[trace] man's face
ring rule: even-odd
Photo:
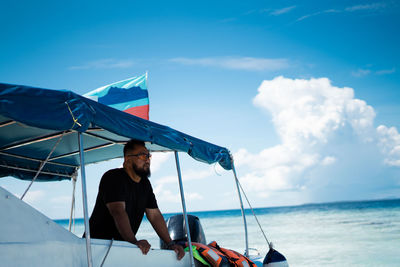
[[[136,174],[142,178],[146,178],[150,177],[151,173],[150,172],[150,161],[149,152],[146,148],[145,146],[135,146],[135,148],[131,150],[129,150],[125,156],[125,162],[128,164],[126,165],[132,168]]]

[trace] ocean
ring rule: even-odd
[[[286,257],[290,266],[400,266],[400,199],[393,200],[342,202],[283,207],[257,208],[255,212],[269,241],[273,243],[275,248]],[[243,221],[240,210],[221,210],[216,211],[188,212],[199,217],[208,242],[217,241],[220,246],[244,253],[244,234]],[[268,246],[250,210],[246,210],[249,239],[249,247],[257,249],[260,254],[264,256],[267,252]],[[137,235],[137,239],[147,239],[154,248],[159,248],[159,240],[148,221],[144,219]],[[84,228],[82,219],[78,219],[75,224],[74,233],[81,237]],[[68,229],[68,220],[57,220],[55,221]],[[166,219],[175,214],[163,214]]]

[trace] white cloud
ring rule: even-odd
[[[127,60],[107,59],[101,59],[99,60],[91,61],[81,65],[73,66],[69,67],[70,70],[75,70],[94,69],[121,69],[128,68],[134,65],[133,61]]]
[[[219,173],[224,171],[222,167],[211,165],[211,166],[204,170],[199,170],[191,169],[187,170],[182,174],[182,178],[184,182],[195,180],[203,179],[211,176],[215,174],[215,173]],[[154,184],[159,185],[163,185],[167,184],[176,183],[178,182],[178,178],[175,174],[170,176],[165,176],[158,179],[154,181]]]
[[[351,123],[353,127],[360,131],[371,125],[375,115],[372,108],[367,106],[365,102],[354,98],[354,91],[350,88],[338,88],[331,85],[329,79],[325,78],[305,80],[299,79],[293,80],[282,77],[278,77],[270,81],[264,81],[260,87],[258,95],[254,99],[254,104],[268,111],[272,114],[275,126],[282,140],[283,144],[306,145],[325,143],[330,134],[347,123]]]
[[[349,7],[345,8],[345,11],[352,12],[366,10],[376,10],[387,7],[386,6],[386,4],[382,3],[371,3],[373,4],[356,5]]]
[[[227,69],[243,70],[252,71],[274,71],[289,68],[289,61],[286,59],[255,58],[253,57],[218,57],[196,58],[198,59],[190,58],[185,58],[181,57],[177,58],[170,59],[171,62],[179,63],[185,65],[209,66],[222,68]]]
[[[56,204],[70,204],[72,201],[72,196],[57,196],[59,197],[52,198],[50,201],[51,203]]]
[[[207,169],[203,170],[187,170],[183,175],[183,180],[185,181],[202,179],[213,175],[214,171],[214,168],[211,166],[210,165]]]
[[[155,195],[156,195],[158,201],[160,202],[167,203],[165,202],[174,203],[178,203],[180,202],[180,198],[179,194],[175,193],[174,193],[170,190],[166,189],[163,184],[159,184],[155,186],[153,190]]]
[[[178,192],[173,192],[169,189],[166,187],[166,183],[157,183],[154,188],[153,190],[159,202],[163,202],[164,204],[169,203],[180,203],[181,201],[180,193]],[[204,198],[203,197],[200,193],[196,192],[192,193],[193,192],[185,192],[185,201],[201,200]],[[177,183],[176,177],[174,183]],[[167,179],[169,180],[167,183],[172,180]]]
[[[386,69],[377,71],[376,72],[377,75],[381,75],[392,74],[396,72],[396,69],[394,68],[390,69]]]
[[[246,189],[257,193],[258,196],[267,197],[275,191],[301,191],[307,189],[307,173],[316,168],[327,168],[346,158],[346,146],[338,150],[338,145],[355,140],[362,146],[374,146],[378,143],[385,163],[389,165],[400,166],[400,136],[395,128],[388,128],[382,125],[375,129],[373,124],[375,116],[375,110],[363,100],[354,98],[354,92],[352,88],[345,87],[341,88],[333,86],[328,78],[310,79],[293,79],[278,77],[272,80],[263,81],[253,101],[254,105],[269,112],[272,116],[272,121],[282,144],[263,149],[259,153],[253,154],[242,148],[234,154],[236,166],[248,167],[248,172],[240,179]]]
[[[164,176],[152,181],[153,186],[153,190],[158,200],[160,201],[172,203],[180,203],[180,197],[178,183],[178,179],[177,175],[167,175],[169,176]],[[182,173],[183,183],[184,185],[188,183],[186,182],[199,180],[214,176],[226,171],[221,167],[219,165],[212,165],[205,169],[198,170],[196,169],[190,169],[186,170]],[[200,200],[204,198],[200,193],[196,192],[189,192],[185,191],[185,200]]]
[[[194,193],[189,193],[185,196],[185,200],[187,199],[189,201],[197,200],[201,200],[205,198],[200,194],[196,192]]]
[[[308,18],[320,15],[334,13],[351,13],[365,11],[375,12],[383,9],[387,7],[388,6],[384,3],[371,3],[373,4],[357,5],[339,9],[329,9],[320,11],[305,15],[297,19],[297,21],[301,21]]]
[[[382,150],[387,156],[385,160],[385,163],[392,166],[399,166],[400,168],[400,135],[395,127],[391,127],[389,128],[383,125],[381,125],[377,127],[377,131],[379,138],[379,145]]]
[[[396,72],[396,69],[394,68],[390,68],[392,69],[386,69],[374,71],[369,69],[359,69],[355,71],[352,71],[351,74],[352,75],[355,77],[360,78],[371,74],[380,75],[384,75],[391,74]]]
[[[314,153],[308,153],[292,146],[292,145],[283,144],[262,150],[259,154],[252,154],[243,149],[239,150],[239,152],[234,154],[235,162],[237,166],[241,166],[245,165],[249,166],[251,171],[240,178],[242,183],[246,189],[257,193],[261,197],[269,196],[268,192],[275,191],[295,190],[298,186],[295,181],[306,169],[315,165],[320,161],[322,164],[326,164],[327,160],[323,160],[321,161],[318,154]]]
[[[325,157],[322,161],[321,164],[326,166],[329,165],[333,164],[335,163],[337,159],[336,158],[331,156],[329,156]]]
[[[371,72],[371,70],[367,69],[358,69],[357,71],[353,71],[352,74],[355,77],[361,77],[369,75]]]
[[[173,183],[177,183],[178,179],[177,176],[172,176],[173,175],[169,176],[165,176],[160,178],[155,181],[154,182],[155,185],[161,185]]]
[[[31,190],[25,195],[23,200],[28,203],[32,205],[37,202],[42,200],[44,198],[45,194],[45,192],[40,190],[35,190],[37,191]],[[19,198],[21,197],[19,196],[18,196]]]
[[[341,12],[341,11],[334,9],[330,9],[326,10],[320,11],[314,13],[305,15],[297,19],[297,21],[301,21],[309,18],[312,17],[324,14],[335,13]]]
[[[151,172],[153,173],[157,172],[166,161],[170,159],[172,154],[168,152],[159,152],[155,153],[152,153],[151,164]]]
[[[272,15],[276,16],[284,14],[289,12],[296,8],[296,6],[291,6],[287,7],[275,10],[270,13]]]
[[[369,69],[359,69],[351,73],[352,75],[353,76],[358,78],[366,76],[372,74],[379,75],[383,75],[392,74],[396,72],[396,69],[394,68],[390,69],[386,69],[374,71]]]

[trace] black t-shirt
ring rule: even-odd
[[[124,201],[126,206],[126,211],[128,215],[133,233],[136,235],[138,229],[140,225],[146,208],[158,208],[157,203],[150,183],[148,179],[143,179],[143,177],[139,183],[134,182],[128,175],[123,168],[109,170],[105,173],[100,181],[99,190],[97,197],[95,206],[90,219],[90,232],[92,238],[123,240],[115,225],[113,218],[109,212],[106,204],[111,202]]]

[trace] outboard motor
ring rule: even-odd
[[[167,226],[169,234],[172,240],[178,243],[184,243],[188,241],[185,228],[185,221],[182,213],[169,218],[167,221]],[[187,214],[188,218],[190,233],[191,241],[193,242],[200,243],[207,246],[205,235],[199,219],[197,216]],[[195,267],[204,267],[211,266],[203,263],[208,261],[204,259],[198,259],[203,257],[197,252],[198,258],[194,250],[194,263]],[[218,265],[221,267],[230,267],[229,263],[226,258]],[[166,249],[167,245],[164,241],[160,239],[160,249]]]
[[[185,221],[182,213],[171,217],[167,221],[167,226],[169,234],[172,240],[176,242],[187,242],[187,237],[185,227]],[[199,219],[197,216],[187,214],[188,218],[190,233],[191,241],[199,243],[206,245],[206,240],[204,232]],[[167,245],[164,241],[160,239],[160,249],[166,249]]]

